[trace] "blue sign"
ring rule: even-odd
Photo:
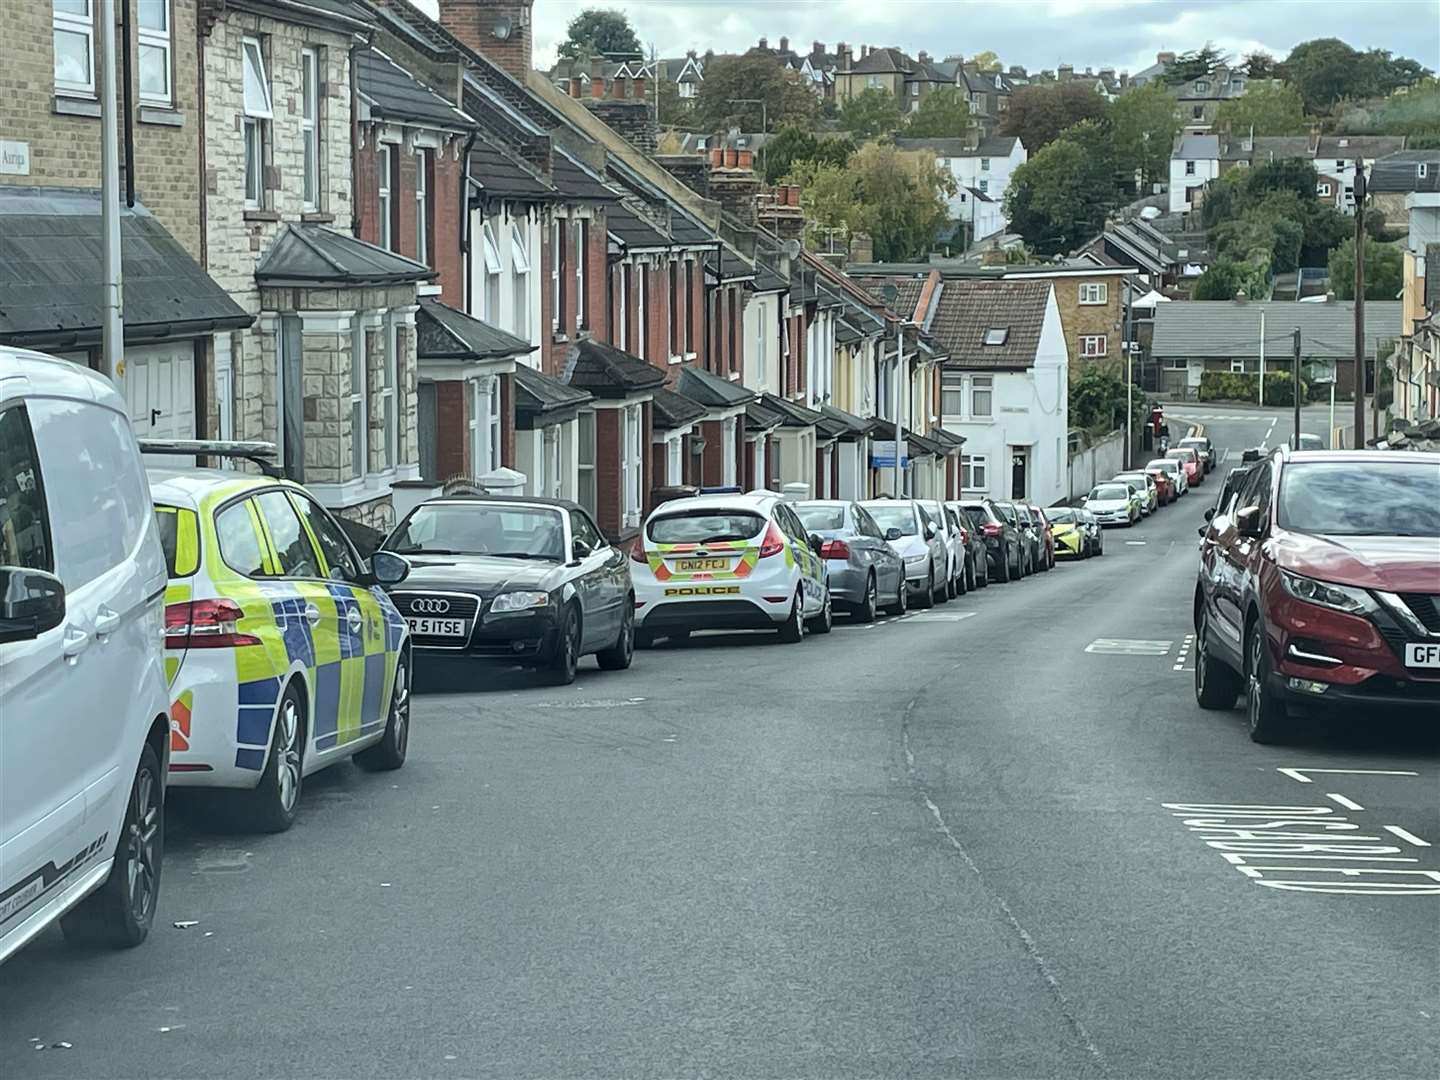
[[[895,468],[896,444],[895,440],[873,440],[871,452],[871,468]],[[900,463],[902,468],[908,467],[910,463],[908,453],[901,456]]]

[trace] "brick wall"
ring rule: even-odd
[[[532,64],[532,0],[439,0],[439,22],[461,41],[522,81]],[[496,21],[502,18],[508,18],[511,30],[508,37],[502,41],[495,36]]]
[[[622,515],[621,434],[620,428],[621,412],[615,409],[602,409],[595,412],[596,458],[595,474],[596,478],[597,524],[606,535],[613,538],[619,535]]]
[[[513,374],[500,375],[498,380],[501,397],[501,464],[507,468],[516,469],[515,382]]]
[[[1070,358],[1071,380],[1080,377],[1088,367],[1096,365],[1114,367],[1123,361],[1122,347],[1124,320],[1123,279],[1118,276],[1105,278],[1054,278],[1053,283],[1057,306]],[[1079,304],[1081,285],[1103,283],[1107,286],[1107,301],[1102,304]],[[1084,358],[1080,338],[1086,336],[1104,336],[1106,340],[1105,356],[1097,358]]]
[[[698,482],[701,487],[719,486],[723,481],[723,423],[719,421],[701,421],[696,430],[706,443],[699,471]]]
[[[445,479],[458,475],[470,475],[470,449],[468,435],[469,395],[462,380],[435,382],[436,400],[436,465],[438,478]]]
[[[441,286],[441,300],[459,310],[465,310],[463,255],[460,249],[461,189],[464,182],[463,163],[455,159],[452,140],[445,140],[438,146],[426,148],[430,171],[428,189],[431,233],[427,263],[439,273],[435,283]],[[405,153],[399,143],[390,143],[391,154],[399,167],[399,187],[395,189],[392,165],[391,204],[398,209],[399,228],[394,249],[407,258],[418,259],[419,208],[415,197],[421,160],[415,152]],[[355,180],[355,197],[361,240],[379,245],[381,233],[379,198],[380,156],[375,138],[368,136],[356,155],[358,170]]]
[[[592,337],[613,344],[608,279],[608,234],[604,212],[598,210],[589,222],[586,273],[588,328]]]

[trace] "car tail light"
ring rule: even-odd
[[[244,611],[233,600],[218,598],[168,604],[165,610],[165,646],[171,648],[215,648],[260,645],[260,639],[254,635],[238,632],[237,623],[244,616]]]
[[[764,536],[758,556],[762,558],[773,556],[782,552],[784,548],[784,542],[781,532],[775,523],[771,522]]]
[[[850,551],[847,544],[843,540],[831,539],[823,542],[821,547],[820,554],[822,558],[827,560],[831,559],[848,560],[850,555]]]
[[[630,547],[629,556],[632,561],[641,564],[648,565],[648,559],[645,550],[643,536],[637,536],[634,540]]]
[[[997,523],[987,523],[982,526],[982,530],[985,536],[990,537],[1000,537],[1002,534],[1002,527]]]

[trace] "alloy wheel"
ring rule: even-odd
[[[160,814],[156,777],[147,769],[143,769],[137,777],[132,793],[125,847],[125,870],[131,912],[137,923],[148,923],[158,881],[156,841],[159,830]]]
[[[298,743],[300,727],[298,706],[292,698],[286,698],[280,714],[280,737],[276,750],[278,755],[277,774],[280,801],[283,810],[288,814],[294,807],[298,797],[301,775],[301,755]]]
[[[410,709],[409,684],[408,679],[409,667],[403,656],[397,666],[392,701],[392,720],[395,746],[402,758],[408,747],[408,732]]]

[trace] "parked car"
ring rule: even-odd
[[[1104,535],[1103,529],[1096,515],[1084,506],[1076,509],[1090,545],[1090,553],[1094,556],[1103,556]]]
[[[1142,516],[1148,516],[1159,508],[1160,504],[1158,487],[1148,472],[1143,470],[1120,472],[1110,479],[1114,482],[1128,483],[1135,487],[1141,498]]]
[[[795,503],[793,508],[808,533],[822,538],[820,555],[824,562],[832,603],[844,607],[858,622],[873,622],[880,606],[898,614],[908,609],[908,598],[903,561],[886,540],[884,532],[867,511],[855,502],[818,500]]]
[[[1095,486],[1083,500],[1083,505],[1094,514],[1101,525],[1117,525],[1132,526],[1141,519],[1140,498],[1134,486],[1123,482],[1107,482]]]
[[[997,501],[994,505],[1016,532],[1020,540],[1022,560],[1018,577],[1022,577],[1034,574],[1038,569],[1038,537],[1026,514],[1022,514],[1018,503],[1006,501]]]
[[[949,557],[942,537],[927,520],[918,503],[911,500],[881,500],[865,501],[862,506],[885,532],[886,539],[903,560],[907,582],[915,602],[921,607],[930,607],[946,598],[945,583]]]
[[[1206,436],[1190,436],[1180,439],[1176,444],[1176,448],[1189,449],[1194,449],[1198,454],[1205,474],[1209,474],[1216,466],[1217,462],[1212,441]]]
[[[1298,450],[1322,450],[1326,448],[1324,439],[1316,434],[1301,432],[1298,437]],[[1286,443],[1295,450],[1296,436],[1292,434]]]
[[[166,572],[160,537],[126,403],[112,382],[78,364],[0,345],[0,962],[57,921],[73,943],[111,947],[138,946],[153,925],[164,851],[164,802],[170,721],[161,640]]]
[[[1251,466],[1242,466],[1229,470],[1213,507],[1207,511],[1207,521],[1217,514],[1228,513],[1233,510],[1232,501],[1236,498],[1243,487],[1250,470]]]
[[[1178,498],[1188,493],[1189,487],[1186,471],[1179,460],[1166,458],[1152,460],[1145,465],[1147,473],[1155,468],[1164,471],[1175,486]]]
[[[430,499],[413,508],[386,539],[381,549],[410,558],[412,569],[402,588],[391,588],[392,599],[409,626],[415,656],[428,662],[516,662],[543,670],[556,685],[573,683],[581,656],[593,654],[603,670],[624,670],[631,665],[636,633],[638,589],[625,553],[606,540],[585,509],[567,500],[521,497],[456,495]]]
[[[288,829],[296,817],[304,778],[344,759],[378,771],[400,768],[405,761],[410,731],[410,641],[405,621],[382,589],[405,580],[410,565],[390,552],[362,561],[332,516],[300,485],[280,478],[185,466],[147,470],[167,566],[164,644],[171,705],[170,784],[227,790],[237,822],[271,833]],[[257,444],[143,442],[141,447],[153,460],[159,454],[254,458]]]
[[[669,501],[651,512],[631,548],[637,641],[647,648],[659,637],[682,640],[695,630],[775,630],[783,643],[801,642],[806,631],[828,634],[834,617],[820,535],[808,532],[790,503],[771,491],[744,494],[712,494]]]
[[[1188,486],[1198,486],[1204,482],[1205,472],[1197,451],[1189,448],[1175,448],[1168,451],[1165,456],[1169,459],[1179,461],[1184,471]]]
[[[1440,694],[1440,455],[1408,452],[1327,451],[1295,452],[1283,447],[1252,467],[1231,513],[1216,515],[1203,545],[1194,601],[1196,635],[1195,694],[1203,709],[1230,709],[1243,694],[1251,738],[1260,743],[1281,741],[1294,732],[1295,718],[1320,709],[1358,718],[1366,707],[1378,706],[1415,716],[1435,714]]]
[[[938,500],[918,500],[927,519],[944,541],[947,555],[946,598],[952,598],[968,592],[967,553],[964,539]]]
[[[967,584],[970,589],[986,587],[989,582],[986,545],[980,530],[973,522],[963,506],[957,502],[946,502],[944,505],[947,513],[953,520],[954,527],[960,531],[967,554]]]
[[[1144,471],[1155,483],[1157,490],[1157,497],[1161,506],[1174,503],[1179,496],[1175,484],[1170,473],[1163,469],[1157,468],[1152,469],[1147,467]]]
[[[1086,558],[1090,556],[1090,541],[1080,517],[1080,511],[1070,507],[1058,506],[1049,508],[1046,512],[1054,533],[1057,556]]]
[[[1039,570],[1045,571],[1054,568],[1056,560],[1055,555],[1055,542],[1051,526],[1043,510],[1031,503],[1024,503],[1023,506],[1028,513],[1036,529],[1041,545]]]
[[[988,499],[965,501],[960,504],[977,528],[985,545],[987,578],[1003,583],[1021,577],[1024,564],[1024,544],[1017,525],[1003,513],[997,504]]]

